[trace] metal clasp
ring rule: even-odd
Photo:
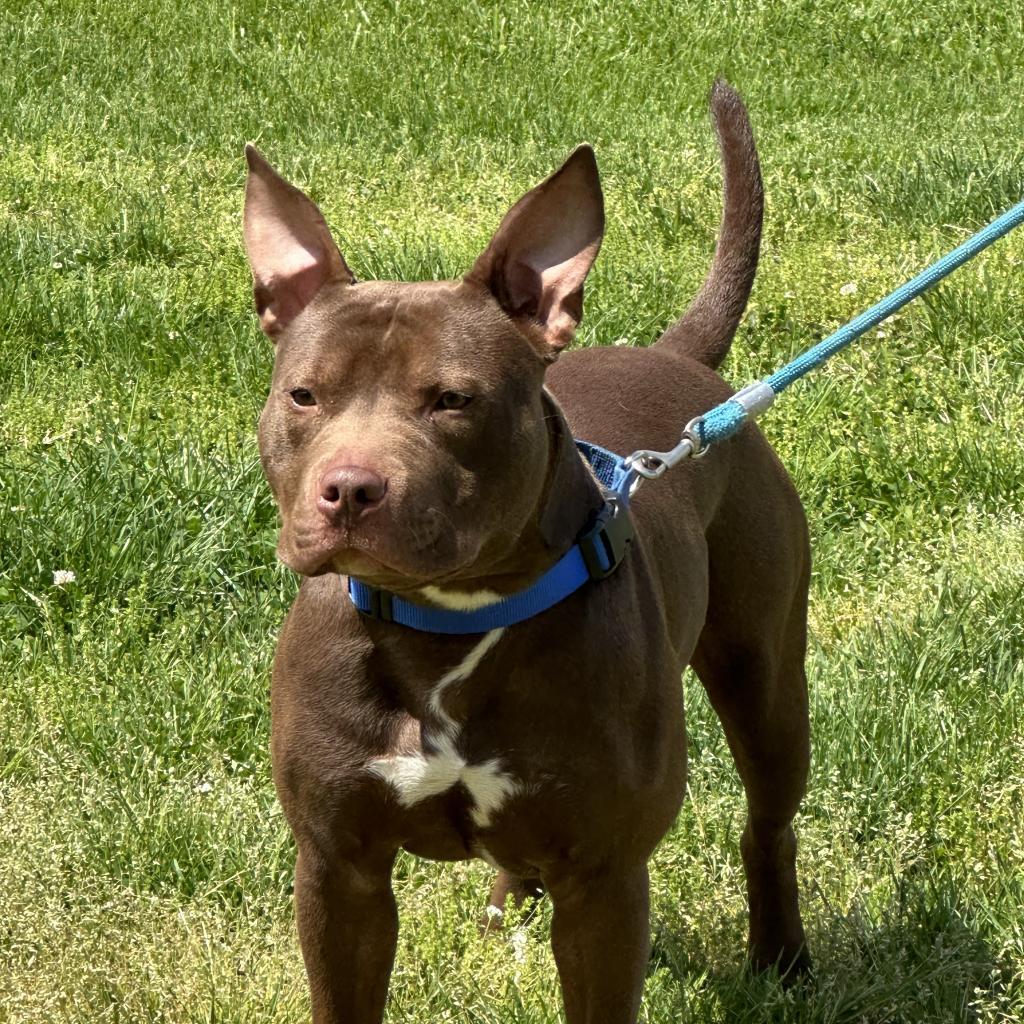
[[[669,451],[639,450],[627,457],[624,463],[625,467],[635,474],[630,486],[630,495],[634,494],[645,479],[656,479],[679,463],[688,458],[699,458],[707,453],[709,446],[700,444],[697,425],[702,417],[695,417],[686,425],[679,443]]]

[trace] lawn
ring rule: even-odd
[[[723,374],[737,385],[769,372],[1024,196],[1024,18],[998,0],[683,3],[340,1],[5,0],[0,17],[0,893],[0,1022],[299,1022],[309,1013],[289,894],[294,852],[274,796],[268,761],[268,670],[277,630],[297,582],[273,560],[276,515],[258,465],[253,426],[268,382],[272,354],[254,322],[240,232],[244,142],[251,139],[321,203],[358,277],[454,277],[469,266],[508,204],[586,138],[598,149],[610,220],[579,344],[646,343],[689,301],[709,262],[720,211],[718,164],[704,106],[713,75],[723,72],[745,95],[759,137],[768,199],[760,279]],[[1005,1022],[1024,1020],[1024,236],[1021,229],[781,399],[763,422],[808,508],[815,554],[810,669],[814,748],[811,786],[798,822],[804,910],[817,967],[815,984],[789,991],[743,972],[742,801],[722,734],[698,684],[685,676],[691,730],[691,798],[652,861],[654,941],[642,1021]],[[440,866],[403,856],[395,880],[403,923],[388,1020],[542,1024],[561,1016],[544,906],[508,943],[480,941],[475,926],[491,874],[483,863]]]

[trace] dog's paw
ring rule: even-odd
[[[770,957],[752,952],[749,959],[750,968],[755,974],[776,973],[785,989],[801,983],[813,980],[813,962],[807,947],[802,944],[795,953],[785,949],[774,957]]]

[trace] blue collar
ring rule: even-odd
[[[425,632],[454,635],[482,633],[516,624],[548,610],[591,580],[600,580],[612,574],[621,562],[634,536],[634,529],[628,505],[632,474],[621,457],[596,445],[577,440],[576,444],[582,456],[587,460],[606,493],[606,504],[588,522],[575,543],[566,554],[529,587],[476,610],[455,610],[417,604],[349,577],[348,593],[356,608],[367,616]]]

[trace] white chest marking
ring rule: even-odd
[[[407,807],[445,792],[461,782],[473,801],[471,816],[477,827],[487,827],[498,810],[518,788],[516,781],[501,769],[500,761],[495,758],[479,764],[469,764],[457,749],[458,725],[443,708],[443,695],[448,686],[468,678],[503,634],[504,629],[495,629],[484,635],[459,664],[442,676],[430,694],[429,705],[438,722],[438,732],[427,735],[428,742],[434,749],[429,753],[399,754],[374,760],[367,767],[393,787],[402,806]]]

